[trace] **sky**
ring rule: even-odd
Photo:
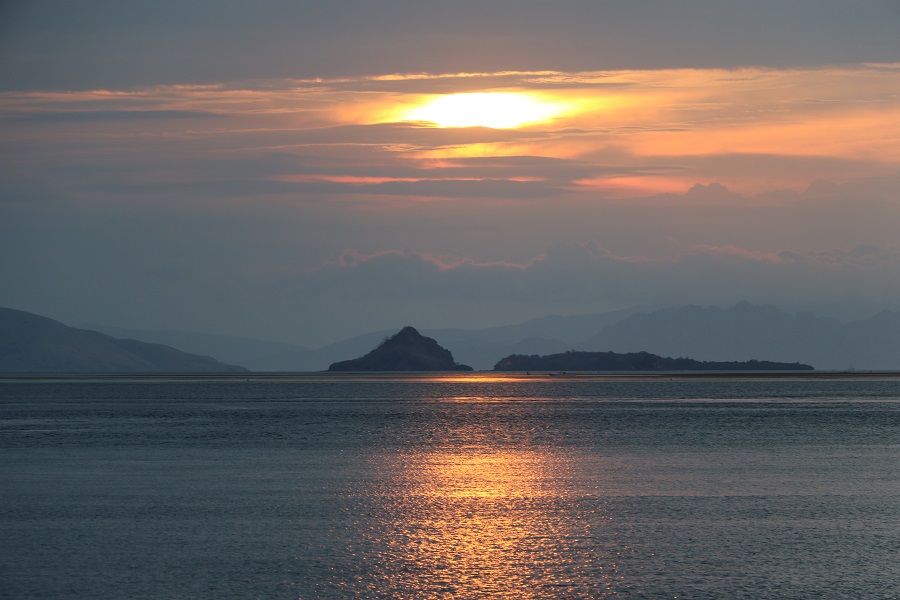
[[[900,308],[900,37],[900,1],[815,0],[739,2],[703,1],[309,1],[161,0],[156,2],[13,0],[0,4],[0,305],[49,316],[69,324],[210,332],[318,346],[358,334],[403,326],[481,328],[555,314],[587,314],[638,306],[729,305],[743,300],[851,319]]]

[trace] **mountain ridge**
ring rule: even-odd
[[[230,364],[237,364],[255,371],[267,371],[290,370],[293,356],[314,351],[310,348],[287,342],[271,341],[220,334],[174,330],[148,330],[132,328],[114,327],[92,324],[85,324],[80,328],[98,331],[119,339],[135,339],[150,343],[162,344],[193,354],[213,356],[218,360]]]
[[[848,323],[806,312],[790,314],[772,305],[758,305],[742,302],[726,308],[690,305],[634,314],[604,328],[583,342],[574,346],[576,350],[631,352],[645,351],[666,356],[690,356],[698,360],[741,361],[763,356],[769,360],[784,362],[800,361],[814,365],[817,369],[843,370],[853,366],[866,369],[882,370],[900,369],[900,312],[883,311],[869,318]]]
[[[177,372],[246,372],[247,368],[223,363],[211,357],[188,353],[160,344],[153,344],[131,339],[118,339],[96,331],[74,328],[52,319],[24,311],[0,307],[0,372],[13,373],[108,373]]]
[[[530,355],[556,354],[568,350],[630,352],[645,351],[664,356],[690,356],[698,360],[749,360],[760,356],[772,361],[809,363],[819,370],[845,370],[849,368],[876,370],[900,370],[900,311],[883,310],[877,314],[846,322],[814,313],[810,310],[786,311],[775,306],[740,303],[726,307],[690,305],[657,309],[632,309],[587,315],[541,317],[520,323],[477,330],[454,328],[422,328],[422,334],[439,339],[458,361],[486,371],[502,357],[513,354]],[[224,342],[216,334],[169,335],[163,332],[146,341],[155,341],[261,371],[323,371],[332,363],[364,354],[380,341],[398,330],[381,329],[312,349],[286,343],[251,340],[246,344],[239,338],[228,337]],[[181,339],[192,339],[191,348],[181,348]],[[138,340],[138,330],[127,330]]]

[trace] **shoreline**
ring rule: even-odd
[[[733,380],[900,380],[900,371],[641,371],[601,372],[592,371],[528,372],[511,371],[437,372],[322,372],[188,373],[20,373],[0,374],[0,382],[216,382],[246,383],[251,382],[289,382],[370,381],[474,383],[507,382],[578,381]]]

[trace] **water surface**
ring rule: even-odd
[[[446,377],[365,377],[351,376],[19,380],[0,380],[0,596],[11,598],[615,598],[898,598],[900,587],[900,379],[545,377],[475,375]]]

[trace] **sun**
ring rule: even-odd
[[[566,111],[567,107],[562,103],[545,101],[526,93],[506,92],[481,92],[477,93],[463,93],[437,96],[406,112],[401,117],[401,121],[430,122],[441,128],[464,127],[485,127],[497,129],[506,129],[520,127],[549,120]]]

